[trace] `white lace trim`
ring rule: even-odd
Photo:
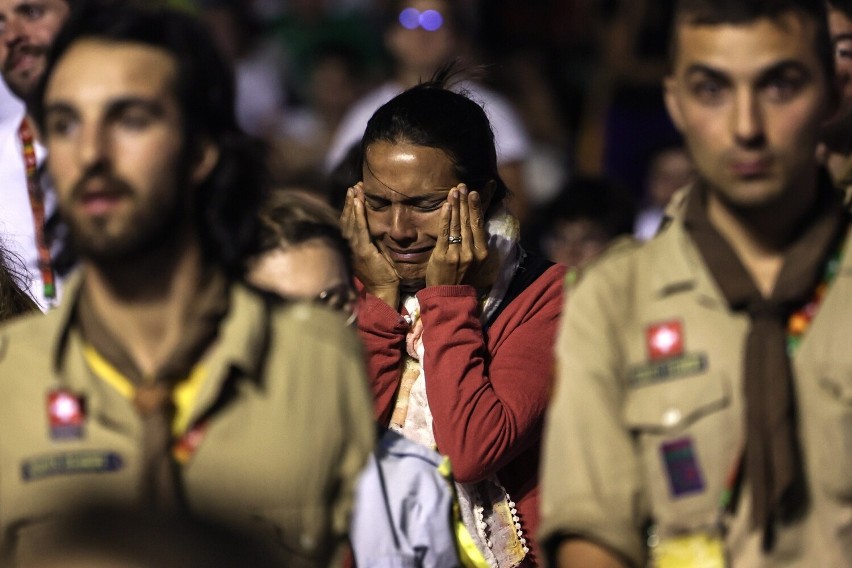
[[[472,484],[456,483],[462,520],[488,563],[493,568],[511,568],[518,565],[529,551],[515,504],[495,475],[481,482]],[[503,210],[488,221],[486,226],[489,236],[489,251],[500,255],[501,267],[497,279],[483,302],[480,319],[485,323],[498,308],[521,261],[521,252],[518,244],[519,232],[517,220]],[[425,446],[436,449],[433,428],[433,420],[426,393],[426,379],[424,367],[420,365],[419,374],[409,394],[408,409],[402,428],[394,428],[408,438]],[[424,360],[425,352],[421,334],[415,341],[414,346],[417,357],[406,356],[405,367]],[[416,296],[407,296],[402,303],[415,322],[420,315],[419,304]]]

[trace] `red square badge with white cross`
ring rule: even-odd
[[[676,320],[649,325],[646,329],[646,340],[649,359],[656,360],[671,358],[682,354],[684,349],[684,343],[683,330],[681,322]]]
[[[83,399],[64,389],[50,391],[47,396],[47,410],[51,439],[65,439],[82,437],[83,429],[85,422],[85,407]]]

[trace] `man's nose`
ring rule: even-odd
[[[732,119],[734,135],[740,144],[746,146],[753,146],[762,144],[764,137],[764,133],[762,113],[757,95],[749,90],[744,89],[738,92],[735,99]]]
[[[82,126],[80,135],[77,141],[77,146],[78,158],[82,167],[87,168],[103,163],[107,160],[109,152],[109,143],[107,134],[100,127],[94,126]]]

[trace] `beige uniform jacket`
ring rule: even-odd
[[[744,444],[743,352],[748,318],[730,311],[680,221],[675,219],[661,235],[644,245],[628,244],[615,249],[592,268],[568,297],[557,347],[558,383],[546,423],[541,536],[576,535],[603,544],[640,567],[647,561],[646,522],[654,520],[662,537],[714,526],[720,518],[720,498]],[[799,427],[811,498],[810,512],[801,523],[781,529],[772,555],[760,553],[760,535],[749,530],[750,490],[744,486],[735,518],[723,518],[729,529],[724,545],[734,567],[783,566],[852,566],[852,247],[847,243],[841,269],[794,357],[795,386],[798,398]]]
[[[280,304],[240,285],[231,286],[230,307],[215,344],[202,362],[207,374],[193,403],[190,425],[207,420],[205,435],[181,473],[191,511],[271,536],[281,547],[287,566],[327,566],[347,528],[354,481],[372,447],[375,433],[361,350],[357,338],[335,313],[306,304]],[[138,499],[142,423],[130,400],[93,373],[83,355],[83,340],[69,320],[80,291],[75,285],[58,311],[17,321],[0,330],[0,538],[7,554],[14,552],[21,561],[34,546],[45,546],[38,540],[42,519],[90,503],[133,504]],[[79,431],[51,423],[57,412],[48,410],[49,398],[66,391],[83,401],[83,423]]]

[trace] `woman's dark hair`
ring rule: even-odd
[[[233,273],[242,272],[244,259],[257,249],[257,215],[268,179],[264,160],[265,154],[261,143],[242,132],[236,122],[233,72],[202,22],[189,14],[160,6],[155,1],[149,6],[136,2],[118,2],[106,0],[80,1],[54,42],[44,75],[34,98],[32,112],[44,133],[44,93],[53,68],[66,51],[77,41],[88,39],[141,44],[164,50],[174,57],[178,70],[174,87],[183,119],[185,172],[198,156],[204,143],[212,143],[219,148],[219,162],[205,181],[194,189],[194,211],[205,256]]]
[[[351,252],[348,242],[343,236],[337,216],[334,210],[319,197],[295,190],[272,190],[260,212],[261,221],[259,247],[261,253],[280,247],[286,248],[316,238],[325,239],[343,259],[346,274],[352,275]]]
[[[405,91],[378,109],[369,120],[361,144],[362,163],[366,158],[366,150],[375,142],[404,143],[440,149],[450,158],[457,178],[471,188],[481,192],[492,180],[495,184],[489,214],[502,203],[509,191],[499,174],[493,131],[484,109],[464,94],[450,90],[449,85],[457,73],[456,64],[450,64],[437,72],[432,79]]]
[[[0,249],[0,322],[16,316],[36,311],[38,308],[31,298],[20,288],[20,283],[24,281],[23,272],[15,258]]]

